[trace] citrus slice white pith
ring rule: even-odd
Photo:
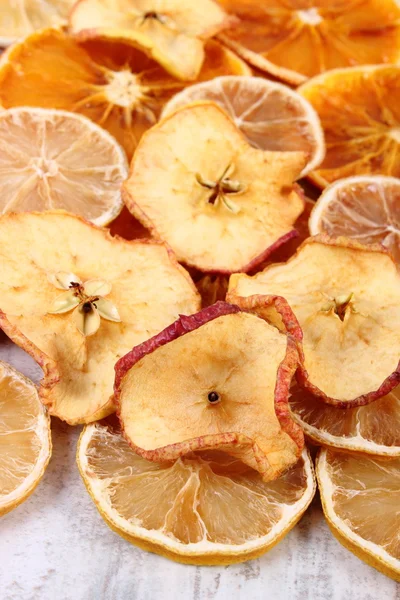
[[[311,235],[322,233],[337,237],[345,236],[366,244],[381,243],[389,249],[398,264],[400,264],[400,179],[394,177],[376,176],[357,176],[341,179],[325,189],[313,208],[309,222],[309,227]]]
[[[358,557],[391,578],[400,581],[400,542],[399,538],[400,520],[399,508],[400,500],[400,458],[388,459],[340,452],[329,449],[320,451],[316,467],[318,483],[324,513],[333,534],[344,546]]]
[[[179,266],[171,252],[162,244],[148,240],[126,241],[75,216],[66,213],[49,211],[44,213],[14,213],[0,217],[1,260],[0,265],[0,326],[12,340],[32,355],[45,372],[40,394],[50,413],[72,424],[95,421],[114,411],[112,400],[115,362],[135,345],[147,339],[176,319],[179,314],[189,314],[199,309],[199,298],[193,283],[185,270]],[[90,316],[89,329],[81,321],[85,314]]]
[[[293,419],[300,425],[307,436],[315,443],[324,446],[382,456],[400,456],[400,408],[399,387],[387,395],[367,405],[351,408],[339,408],[322,403],[319,398],[297,385],[293,385],[289,402]]]
[[[30,211],[43,211],[51,209],[62,209],[83,217],[98,225],[105,225],[115,218],[122,209],[121,186],[127,174],[127,162],[123,150],[111,135],[85,117],[69,112],[49,109],[22,107],[0,111],[0,184],[2,192],[0,199],[0,213]]]
[[[45,408],[40,401],[37,389],[31,381],[5,363],[0,362],[0,515],[5,514],[20,504],[30,495],[41,480],[50,458],[51,447],[50,419]]]
[[[261,150],[282,151],[303,151],[308,155],[308,161],[301,174],[303,176],[318,166],[324,158],[325,148],[322,128],[317,114],[311,105],[301,95],[284,85],[257,77],[222,76],[190,86],[173,96],[163,109],[162,118],[192,102],[208,100],[217,103],[233,120],[252,146]]]
[[[294,187],[294,182],[299,176],[306,162],[306,155],[302,152],[267,152],[251,147],[226,113],[214,103],[204,102],[189,105],[171,114],[145,133],[138,146],[131,164],[130,174],[123,187],[124,199],[129,210],[158,238],[167,242],[181,261],[202,271],[227,273],[252,270],[275,249],[296,235],[293,224],[304,209],[304,201]]]
[[[193,564],[227,564],[244,561],[261,555],[281,540],[300,518],[310,503],[315,492],[315,486],[312,463],[306,450],[298,462],[279,479],[268,483],[263,482],[259,474],[235,459],[220,452],[206,452],[191,455],[173,462],[159,464],[147,461],[134,453],[118,430],[102,422],[85,427],[79,442],[77,456],[78,465],[87,489],[102,516],[111,528],[130,542],[142,548],[181,562]]]
[[[275,295],[285,298],[299,322],[303,332],[302,349],[303,357],[296,375],[299,383],[326,402],[343,408],[365,404],[389,393],[400,381],[400,275],[390,254],[381,245],[365,246],[347,238],[332,238],[322,235],[306,239],[288,263],[271,265],[252,277],[242,274],[231,275],[227,300],[240,305],[241,298],[258,294]]]

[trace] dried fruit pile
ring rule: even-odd
[[[22,2],[5,7],[0,20],[0,44],[9,45],[0,66],[0,328],[39,363],[44,373],[39,389],[6,364],[0,365],[0,515],[22,503],[40,481],[51,455],[50,415],[73,425],[84,424],[77,451],[78,467],[92,499],[109,526],[136,545],[182,562],[198,564],[227,564],[257,557],[278,542],[299,520],[316,494],[314,466],[305,444],[321,446],[315,465],[324,512],[332,531],[347,548],[389,576],[400,581],[400,185],[400,67],[400,10],[395,1],[353,0],[267,0],[262,4],[246,0],[97,0]],[[268,74],[286,82],[269,81]]]

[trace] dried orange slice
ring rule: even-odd
[[[324,401],[342,408],[366,404],[390,392],[400,382],[400,274],[391,256],[380,245],[364,246],[347,238],[332,238],[323,235],[307,239],[287,263],[271,265],[253,277],[242,274],[231,275],[228,297],[228,301],[241,305],[244,297],[266,294],[285,298],[298,320],[303,332],[303,358],[297,373],[298,382]]]
[[[332,450],[322,450],[317,461],[317,477],[324,512],[330,528],[338,541],[359,558],[391,578],[400,581],[399,505],[400,501],[400,458],[388,459],[368,456],[354,455]]]
[[[78,0],[70,16],[70,31],[81,40],[85,40],[100,37],[126,42],[140,47],[175,77],[185,80],[196,79],[199,75],[204,58],[204,39],[210,38],[236,20],[229,17],[217,3],[212,0]]]
[[[76,0],[3,0],[1,4],[0,37],[0,46],[7,46],[18,39],[31,33],[36,30],[48,27],[54,27],[66,25],[68,15]]]
[[[346,176],[371,175],[377,174],[400,177],[400,113],[398,101],[400,90],[400,66],[391,66],[367,66],[335,70],[314,78],[302,86],[298,91],[313,105],[319,116],[324,130],[326,145],[326,156],[320,167],[309,176],[320,188]]]
[[[1,301],[0,326],[11,339],[29,353],[43,369],[44,373],[40,394],[50,413],[72,424],[94,421],[114,411],[112,400],[115,361],[134,346],[150,337],[175,320],[179,314],[189,314],[198,310],[200,301],[192,281],[167,248],[156,242],[140,241],[128,242],[67,213],[50,211],[42,213],[13,213],[0,218],[1,259],[0,264],[0,293]]]
[[[50,459],[51,449],[50,419],[45,408],[40,402],[37,389],[31,381],[5,363],[0,362],[0,434],[1,438],[0,451],[0,515],[7,513],[25,500],[34,490],[40,481]]]
[[[395,0],[267,0],[257,3],[252,0],[218,0],[226,11],[237,15],[240,20],[220,36],[223,41],[256,67],[278,78],[297,84],[314,75],[330,69],[361,64],[396,62],[400,55],[400,9]]]
[[[164,103],[187,84],[174,78],[142,51],[124,43],[102,40],[79,44],[63,32],[49,29],[29,36],[9,49],[1,61],[0,74],[0,105],[7,108],[23,105],[62,109],[83,114],[110,132],[124,148],[130,160],[142,133],[156,123]],[[205,46],[205,60],[199,75],[200,82],[220,75],[247,75],[251,72],[244,62],[233,53],[214,40],[208,40]]]
[[[213,449],[222,450],[238,458],[259,472],[265,481],[273,480],[297,461],[303,447],[302,429],[295,425],[288,411],[288,396],[290,383],[297,366],[297,351],[293,341],[260,317],[267,310],[273,310],[275,306],[274,298],[261,298],[256,305],[251,305],[252,313],[240,311],[238,307],[221,301],[189,317],[183,317],[154,337],[138,346],[118,361],[116,368],[115,399],[124,434],[136,452],[148,460],[158,462],[175,459],[197,450]],[[295,319],[286,304],[279,313],[285,324]]]
[[[0,186],[2,191],[0,201],[0,213],[28,211],[43,211],[49,209],[62,209],[89,219],[97,225],[105,225],[115,218],[122,209],[121,185],[127,174],[128,168],[124,152],[112,136],[85,117],[64,111],[36,108],[23,107],[0,111]]]
[[[302,173],[303,176],[315,168],[322,162],[325,152],[323,133],[318,116],[310,104],[296,92],[281,84],[256,77],[221,76],[214,79],[187,87],[182,91],[171,98],[162,111],[163,117],[184,106],[193,102],[206,100],[215,102],[232,118],[237,126],[243,133],[251,145],[262,150],[283,151],[304,151],[307,155],[308,161]]]
[[[355,176],[338,181],[327,188],[320,197],[312,211],[309,222],[310,233],[314,235],[325,233],[333,237],[344,236],[355,239],[364,244],[380,243],[389,249],[398,264],[400,264],[400,179],[392,177],[376,176]]]
[[[179,260],[202,271],[226,273],[250,270],[265,259],[273,250],[296,235],[293,224],[304,209],[304,200],[294,188],[293,182],[299,176],[306,162],[306,155],[301,152],[265,152],[251,147],[226,113],[214,103],[198,102],[183,108],[162,120],[142,137],[134,156],[128,180],[124,184],[124,199],[129,210],[157,237],[166,241],[176,253]]]
[[[365,406],[344,409],[321,403],[320,399],[296,384],[291,388],[291,395],[289,401],[293,418],[302,428],[308,437],[317,444],[325,446],[383,456],[400,456],[400,389],[397,388],[387,395]]]
[[[254,558],[266,552],[281,540],[297,522],[310,504],[315,492],[315,485],[312,463],[305,449],[297,463],[276,481],[265,483],[259,474],[237,460],[221,452],[208,451],[190,455],[173,462],[159,464],[147,461],[134,453],[119,431],[105,422],[87,426],[81,435],[78,446],[77,459],[82,478],[99,512],[112,529],[127,540],[141,548],[180,562],[199,565],[236,563]]]

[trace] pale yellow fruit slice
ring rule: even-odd
[[[282,539],[301,517],[313,498],[315,487],[312,463],[305,449],[298,463],[278,479],[268,483],[263,482],[259,474],[232,457],[220,452],[206,452],[191,455],[173,462],[159,464],[147,461],[134,453],[119,431],[104,424],[96,423],[85,428],[79,442],[77,456],[78,465],[85,484],[97,508],[109,526],[126,539],[142,548],[181,562],[195,564],[226,564],[244,561],[261,555]]]
[[[319,398],[296,384],[292,389],[289,401],[293,419],[301,426],[306,435],[319,445],[383,456],[400,456],[400,388],[373,402],[363,406],[345,409],[332,406],[322,403]]]
[[[302,429],[294,424],[288,409],[289,387],[298,363],[297,349],[292,339],[267,322],[263,317],[277,312],[289,329],[294,318],[287,305],[275,305],[273,298],[262,298],[257,303],[249,304],[243,312],[235,306],[219,302],[193,315],[182,317],[157,335],[133,349],[119,360],[115,367],[114,399],[124,434],[134,450],[144,458],[158,462],[175,459],[197,450],[224,450],[259,472],[265,481],[276,479],[297,461],[304,446]]]
[[[25,500],[34,490],[40,481],[50,459],[51,449],[50,419],[45,408],[40,401],[37,389],[31,381],[5,363],[0,362],[0,515],[7,513]]]
[[[179,314],[191,314],[199,309],[199,297],[193,283],[185,270],[179,265],[171,252],[162,244],[149,240],[126,241],[75,216],[58,211],[41,213],[22,213],[3,215],[0,220],[1,257],[0,264],[0,326],[12,340],[33,356],[45,373],[39,393],[50,413],[72,424],[95,421],[113,412],[112,396],[115,362],[133,347],[157,333],[176,319]],[[82,292],[72,284],[79,280],[82,285]],[[81,301],[73,292],[89,297]],[[91,315],[85,321],[84,314]]]
[[[77,0],[1,0],[0,5],[1,16],[0,21],[0,46],[7,46],[22,37],[28,35],[34,31],[40,29],[47,27],[58,27],[66,24],[69,11]]]
[[[197,78],[204,59],[204,40],[211,37],[237,20],[228,16],[220,6],[212,0],[78,0],[70,16],[70,30],[77,37],[84,40],[99,37],[124,41],[140,47],[176,78],[189,80]]]
[[[189,86],[171,98],[164,108],[162,118],[192,102],[208,100],[217,103],[233,120],[252,146],[261,150],[280,151],[304,151],[307,155],[308,161],[302,172],[303,176],[318,166],[323,160],[325,153],[324,137],[318,115],[309,102],[296,92],[284,85],[257,77],[221,76],[209,81]]]
[[[330,449],[321,451],[317,461],[317,477],[324,512],[332,532],[343,545],[361,559],[393,579],[400,581],[400,540],[399,536],[400,524],[400,458],[387,459],[339,452]]]
[[[400,178],[377,176],[356,176],[343,179],[336,182],[324,190],[313,209],[309,221],[309,227],[311,235],[322,233],[337,237],[344,236],[355,239],[364,244],[380,243],[389,249],[398,264],[400,264]]]
[[[242,274],[231,275],[227,300],[240,306],[243,298],[259,294],[282,296],[289,304],[299,322],[303,335],[300,365],[296,375],[298,382],[325,402],[343,408],[358,406],[371,402],[387,394],[398,385],[400,378],[400,274],[391,256],[381,245],[366,246],[347,238],[331,238],[323,234],[305,240],[296,253],[287,263],[271,265],[252,277]]]
[[[82,115],[51,109],[21,107],[9,109],[0,113],[0,213],[62,209],[83,217],[98,225],[105,225],[114,219],[122,209],[121,186],[127,174],[127,162],[123,150],[111,135]]]
[[[125,202],[128,208],[155,236],[167,242],[175,252],[179,260],[202,271],[225,273],[251,270],[266,259],[272,251],[296,235],[293,225],[304,209],[304,200],[293,183],[300,175],[306,163],[306,154],[302,152],[267,152],[252,147],[225,112],[217,104],[203,101],[186,106],[168,116],[146,132],[140,141],[131,164],[130,174],[123,187]]]

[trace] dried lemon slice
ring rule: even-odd
[[[400,458],[391,459],[349,454],[331,450],[322,450],[317,461],[317,477],[324,513],[332,532],[340,543],[362,560],[395,580],[400,581],[399,507],[400,501]]]
[[[235,306],[220,302],[189,317],[183,317],[154,337],[135,348],[116,364],[115,400],[124,433],[136,452],[148,460],[156,461],[173,460],[190,452],[205,449],[219,449],[235,456],[259,472],[265,481],[273,480],[297,461],[303,446],[302,430],[291,419],[288,408],[288,395],[290,383],[297,366],[297,353],[294,341],[257,316],[279,308],[273,298],[260,298],[259,302],[248,307],[254,314],[241,311]],[[293,317],[286,304],[280,315],[289,324]]]
[[[189,86],[172,97],[163,109],[162,118],[192,102],[208,100],[217,103],[234,121],[251,145],[262,150],[281,151],[301,151],[306,153],[308,158],[307,163],[302,173],[303,176],[318,166],[324,158],[325,150],[323,133],[318,116],[310,104],[301,95],[284,85],[256,77],[243,77],[227,75]]]
[[[51,449],[50,419],[45,408],[40,401],[37,389],[31,381],[5,363],[0,362],[0,434],[1,438],[0,451],[0,515],[7,513],[26,499],[34,490],[40,481],[50,459]]]
[[[0,46],[7,46],[20,38],[33,32],[33,31],[47,27],[60,26],[66,25],[69,12],[77,0],[2,0],[1,5],[0,36]]]
[[[167,117],[145,134],[139,144],[132,162],[129,178],[124,184],[125,200],[128,209],[157,237],[166,241],[176,253],[179,260],[202,271],[221,272],[248,271],[260,263],[276,248],[296,235],[293,225],[304,208],[304,201],[293,187],[294,180],[299,177],[306,162],[306,154],[302,152],[265,152],[251,147],[226,113],[215,104],[204,102],[187,106]]]
[[[81,44],[63,32],[50,29],[32,34],[10,48],[1,61],[0,74],[0,104],[5,108],[26,105],[62,109],[83,114],[110,132],[122,146],[130,160],[143,132],[156,123],[165,102],[189,83],[177,80],[139,49],[117,41],[93,40]],[[205,59],[197,80],[206,80],[219,75],[250,75],[250,70],[243,61],[232,52],[214,40],[208,40],[205,45]]]
[[[219,5],[211,0],[79,0],[70,15],[70,31],[81,40],[99,37],[124,41],[137,45],[145,51],[175,77],[186,80],[196,79],[200,71],[204,58],[204,39],[210,38],[236,20],[228,16]]]
[[[251,278],[245,275],[232,275],[227,299],[240,305],[241,298],[258,294],[278,295],[286,299],[296,316],[303,331],[304,358],[297,373],[297,378],[301,384],[325,401],[343,408],[365,404],[390,392],[400,380],[400,275],[392,258],[381,246],[364,246],[346,238],[333,239],[323,235],[307,239],[301,246],[294,257],[284,264],[271,265]]]
[[[12,340],[32,355],[42,368],[45,374],[40,392],[43,402],[48,405],[49,412],[72,424],[93,421],[114,411],[112,400],[115,361],[135,345],[147,339],[176,319],[179,314],[196,312],[199,306],[199,297],[189,276],[176,262],[172,254],[160,243],[144,241],[128,242],[117,237],[113,238],[107,230],[99,229],[77,217],[59,212],[7,214],[0,218],[0,237],[2,244],[0,267],[0,289],[1,303],[0,326]]]
[[[78,466],[88,491],[102,516],[111,528],[133,544],[177,561],[192,564],[228,564],[248,560],[264,553],[281,540],[297,522],[310,504],[315,492],[315,484],[312,464],[306,449],[296,464],[276,481],[265,483],[258,474],[239,461],[221,452],[203,452],[185,457],[173,462],[159,464],[145,460],[133,452],[119,431],[106,424],[97,423],[86,427],[80,437],[77,455]]]
[[[238,21],[227,31],[220,35],[223,41],[256,67],[269,74],[293,84],[299,84],[307,78],[321,72],[340,67],[350,66],[356,64],[372,64],[398,61],[400,54],[400,10],[396,0],[291,0],[264,0],[260,3],[249,0],[218,0],[225,10],[238,16]]]
[[[387,247],[399,265],[400,263],[400,179],[394,177],[374,176],[355,176],[340,180],[326,188],[316,203],[310,216],[309,225],[311,235],[324,233],[334,237],[345,236],[366,244],[380,243]]]
[[[357,407],[344,409],[321,403],[320,399],[298,385],[294,385],[291,390],[291,394],[289,400],[291,412],[294,419],[302,428],[306,435],[317,444],[330,447],[382,456],[400,456],[400,405],[399,388],[369,404]]]
[[[121,185],[127,174],[127,162],[123,151],[112,136],[83,116],[64,111],[38,108],[23,107],[0,111],[0,184],[1,188],[0,213],[62,209],[86,218],[98,225],[105,225],[115,218],[122,209]]]

